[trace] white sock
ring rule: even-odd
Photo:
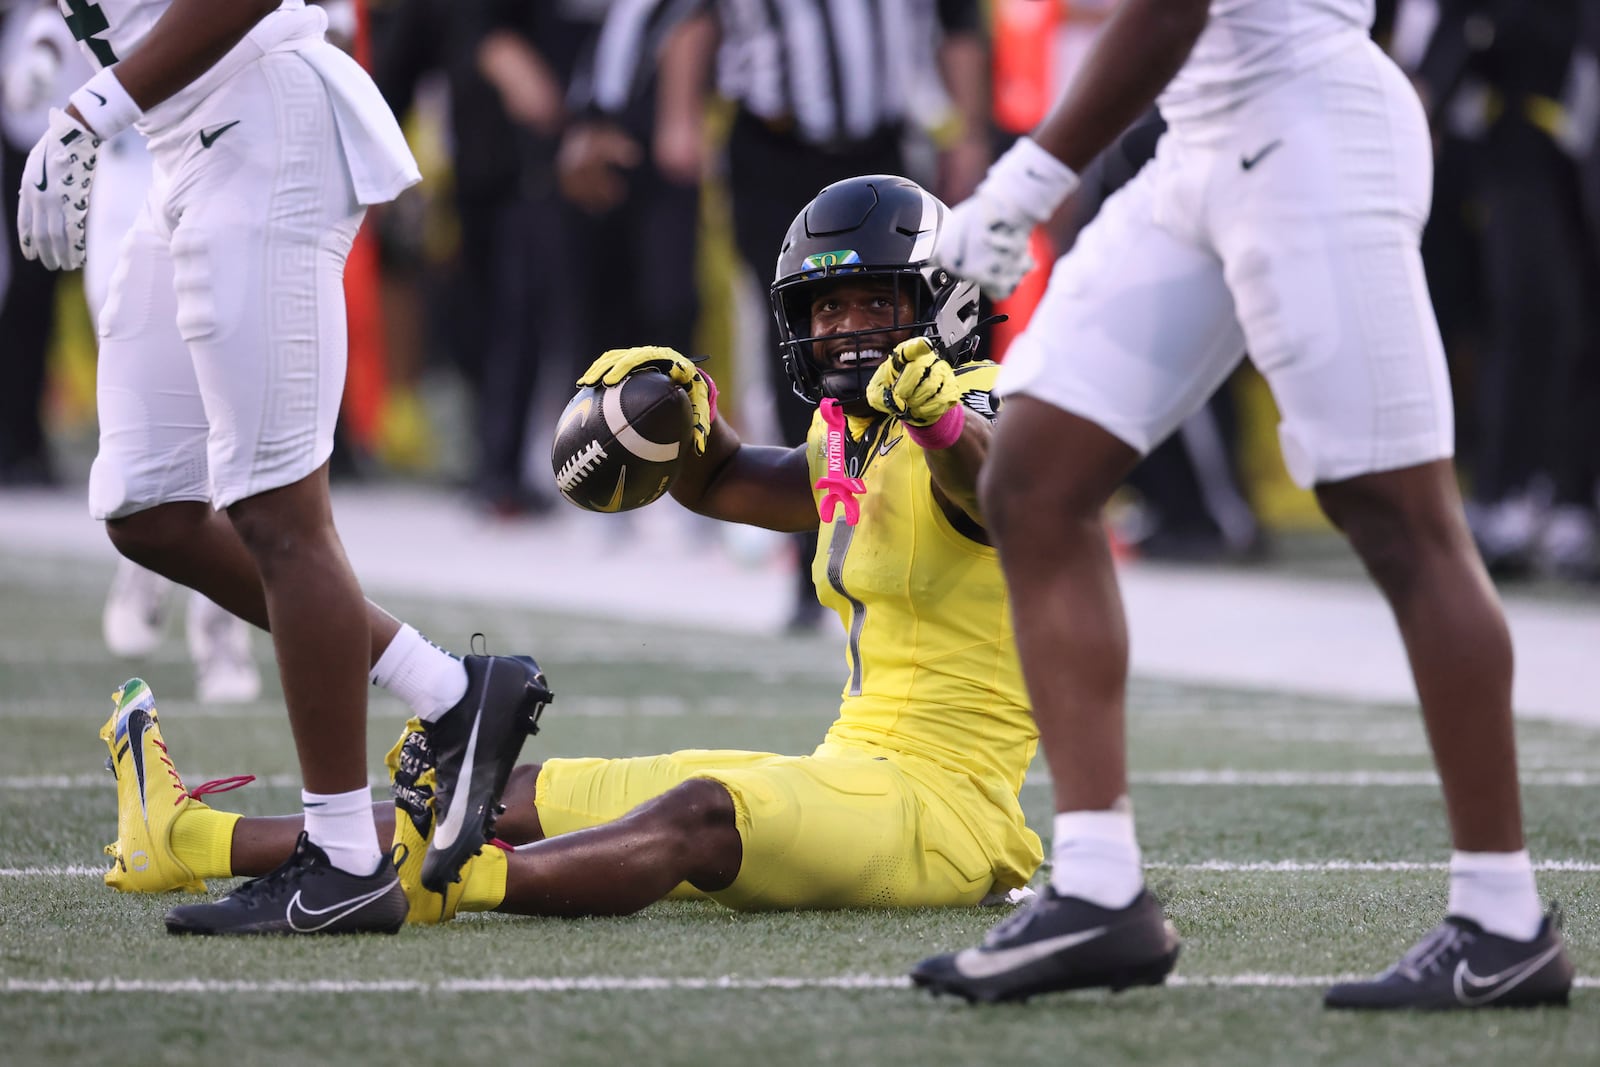
[[[1528,941],[1537,936],[1543,919],[1530,857],[1526,850],[1510,853],[1454,851],[1450,863],[1450,883],[1447,913],[1473,920],[1489,932],[1512,939]]]
[[[1103,907],[1117,909],[1126,907],[1137,897],[1143,886],[1141,853],[1136,840],[1131,806],[1124,797],[1115,809],[1107,811],[1079,811],[1059,813],[1055,816],[1051,884],[1058,894],[1082,898]]]
[[[402,700],[425,722],[435,721],[462,699],[468,685],[466,669],[459,659],[430,642],[411,626],[403,624],[395,637],[385,649],[370,674],[370,681]]]
[[[371,789],[362,788],[339,794],[317,794],[302,790],[302,801],[305,809],[304,828],[310,840],[325,852],[334,866],[353,874],[368,875],[376,871],[384,857],[379,847],[372,807]]]

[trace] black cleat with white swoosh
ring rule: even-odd
[[[272,872],[243,884],[216,902],[175,907],[165,917],[166,928],[173,934],[220,935],[395,933],[404,923],[409,906],[393,864],[384,860],[371,875],[355,875],[333,866],[324,852],[302,832],[291,857]]]
[[[526,737],[537,732],[539,717],[553,696],[537,663],[528,656],[466,656],[463,660],[470,681],[462,699],[437,720],[424,726],[436,762],[435,825],[419,876],[424,887],[440,894],[459,877],[460,868],[491,838],[499,800]]]
[[[1049,887],[1026,908],[992,928],[981,946],[924,960],[911,971],[912,983],[936,993],[951,993],[972,1001],[992,1002],[1022,1000],[1047,992],[1103,987],[1118,991],[1134,986],[1162,984],[1176,962],[1181,942],[1156,899],[1146,890],[1124,909],[1108,909],[1079,898],[1059,895]]]
[[[1489,933],[1472,920],[1450,915],[1414,946],[1396,964],[1372,980],[1341,983],[1330,988],[1323,999],[1327,1008],[1366,1010],[1440,1010],[1497,1007],[1566,1006],[1575,974],[1560,933],[1562,911],[1555,905],[1547,915],[1533,941],[1520,941]]]

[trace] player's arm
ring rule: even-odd
[[[979,506],[977,485],[979,473],[988,453],[992,430],[991,424],[982,416],[958,404],[954,409],[961,417],[961,432],[953,444],[941,449],[924,449],[923,453],[930,471],[935,498],[948,516],[956,508],[978,526],[982,527],[982,517]]]
[[[1033,265],[1027,249],[1031,229],[1050,218],[1078,184],[1078,173],[1146,111],[1183,64],[1206,23],[1208,0],[1125,0],[1110,17],[1067,92],[1031,137],[1020,138],[990,169],[974,195],[953,209],[935,254],[954,273],[974,281],[995,298],[1008,296]]]
[[[670,490],[676,500],[689,509],[714,518],[787,532],[815,531],[820,521],[812,492],[805,446],[790,448],[745,445],[726,421],[716,420],[712,422],[704,454],[689,451]]]
[[[1151,107],[1158,95],[1184,63],[1206,23],[1209,0],[1124,0],[1106,24],[1067,92],[1035,132],[1032,140],[1075,172],[1083,168]]]
[[[690,509],[714,518],[791,532],[815,529],[819,520],[811,492],[805,447],[792,449],[743,445],[734,429],[716,418],[717,387],[710,377],[677,351],[663,346],[640,346],[603,352],[577,379],[578,386],[616,386],[631,374],[646,368],[664,373],[687,392],[691,408],[691,432],[681,451],[680,467],[670,491],[679,502]]]
[[[867,388],[867,400],[875,410],[900,418],[908,437],[922,449],[930,472],[934,496],[946,513],[957,519],[956,510],[981,527],[982,521],[978,500],[977,479],[988,450],[992,428],[986,418],[961,403],[964,391],[955,368],[935,348],[929,338],[917,337],[898,344],[891,356],[877,368]]]
[[[113,66],[115,80],[141,112],[158,105],[189,85],[233,48],[262,18],[277,9],[281,0],[173,0],[136,50]],[[91,116],[84,116],[75,103],[67,110],[99,136],[105,137],[120,132],[127,122],[115,129],[97,129]]]

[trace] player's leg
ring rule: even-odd
[[[1378,982],[1337,987],[1329,1005],[1351,1007],[1453,1007],[1563,999],[1571,976],[1557,936],[1540,917],[1531,866],[1523,846],[1511,710],[1512,647],[1499,605],[1466,527],[1452,464],[1453,428],[1448,376],[1418,250],[1431,187],[1430,140],[1420,106],[1403,77],[1375,47],[1363,47],[1321,67],[1276,95],[1272,107],[1240,123],[1240,153],[1279,139],[1279,147],[1248,171],[1219,175],[1211,217],[1250,350],[1278,399],[1285,459],[1297,481],[1316,486],[1319,503],[1352,544],[1391,605],[1406,646],[1442,781],[1457,851],[1452,862],[1451,913],[1468,925],[1445,924],[1418,947],[1417,955],[1445,965],[1399,968]],[[1521,940],[1525,961],[1541,961],[1516,982],[1464,995],[1450,973],[1461,960],[1482,976],[1508,970],[1516,956],[1504,946]],[[1320,114],[1319,137],[1295,137],[1291,117]]]
[[[1102,506],[1135,463],[1205,400],[1242,356],[1242,345],[1216,257],[1157,222],[1165,201],[1181,192],[1176,162],[1165,142],[1155,161],[1112,198],[1055,269],[1042,305],[1007,357],[998,386],[1007,395],[981,483],[984,516],[1005,568],[1021,662],[1057,794],[1051,887],[1027,911],[995,928],[981,948],[926,960],[912,972],[919,984],[977,999],[1009,999],[1057,989],[1160,981],[1171,967],[1178,946],[1154,899],[1145,890],[1127,791],[1125,707],[1128,656],[1126,624],[1101,517]],[[1058,937],[1069,947],[1040,956],[1035,945]]]
[[[575,916],[631,914],[665,897],[684,881],[704,891],[719,891],[732,882],[741,868],[742,848],[734,804],[726,786],[705,777],[683,782],[618,819],[595,827],[549,837],[508,854],[504,899],[496,910],[531,915]]]
[[[176,177],[166,198],[180,333],[188,344],[209,427],[206,452],[211,504],[226,512],[258,575],[304,784],[305,832],[293,858],[271,878],[251,882],[217,903],[175,909],[166,919],[173,932],[213,933],[394,931],[405,918],[405,896],[377,840],[365,767],[366,675],[370,658],[367,605],[333,526],[326,467],[344,379],[345,323],[342,293],[343,264],[363,212],[350,186],[327,89],[299,56],[270,56],[243,71],[185,121],[191,125],[217,120],[240,126],[220,145],[185,137],[160,164]]]
[[[212,276],[203,241],[185,233],[193,264],[186,284],[192,303],[186,311],[178,306],[169,243],[171,191],[164,188],[136,224],[123,253],[104,316],[98,388],[102,443],[91,478],[91,509],[124,556],[208,596],[228,611],[263,629],[271,629],[261,569],[230,517],[211,508],[206,447],[208,418],[192,358],[177,325],[181,315],[209,314]],[[455,658],[371,603],[363,604],[364,623],[350,632],[366,634],[362,659],[373,680],[407,703],[424,720],[473,718],[482,709],[509,721],[526,717],[528,688],[509,684],[517,674],[538,673],[524,658],[495,656]],[[237,371],[235,346],[217,343],[221,365],[212,380],[222,388],[250,389]],[[215,257],[222,269],[238,266],[231,242],[251,224],[211,226],[213,236],[229,242],[229,254]],[[239,292],[223,293],[224,305],[241,316],[256,306]],[[337,277],[321,281],[323,306],[337,301]],[[225,400],[224,411],[247,410],[261,402],[256,392],[248,392],[238,407]],[[267,324],[258,322],[234,332],[244,338],[268,336]],[[326,390],[319,403],[324,418],[337,404],[337,390]],[[199,231],[207,228],[203,209],[183,212]],[[324,334],[342,338],[343,323],[321,323]],[[308,261],[325,262],[321,247]],[[216,200],[231,202],[225,191]]]
[[[805,757],[726,751],[692,751],[628,760],[551,760],[538,775],[535,801],[546,838],[510,853],[502,911],[558,915],[626,914],[676,891],[686,883],[723,905],[743,910],[975,905],[989,894],[1001,869],[1014,885],[1010,857],[997,861],[995,842],[979,842],[968,819],[892,762],[855,751],[819,752]]]

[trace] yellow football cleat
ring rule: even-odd
[[[444,894],[434,892],[421,885],[421,869],[434,824],[433,796],[436,779],[433,757],[424,725],[417,717],[408,720],[401,736],[384,759],[391,776],[391,790],[395,800],[395,827],[391,855],[409,904],[407,924],[434,925],[450,921],[462,905],[464,895],[478,868],[498,862],[504,864],[504,850],[495,845],[485,845],[464,866],[457,880],[448,884]],[[480,910],[469,902],[466,910]]]
[[[173,765],[160,729],[152,692],[141,679],[132,678],[113,695],[114,710],[99,734],[111,753],[106,765],[116,777],[118,797],[118,839],[104,850],[116,860],[103,879],[113,889],[125,892],[206,891],[205,883],[177,858],[171,847],[171,829],[179,815],[193,806],[206,806],[192,796]]]

